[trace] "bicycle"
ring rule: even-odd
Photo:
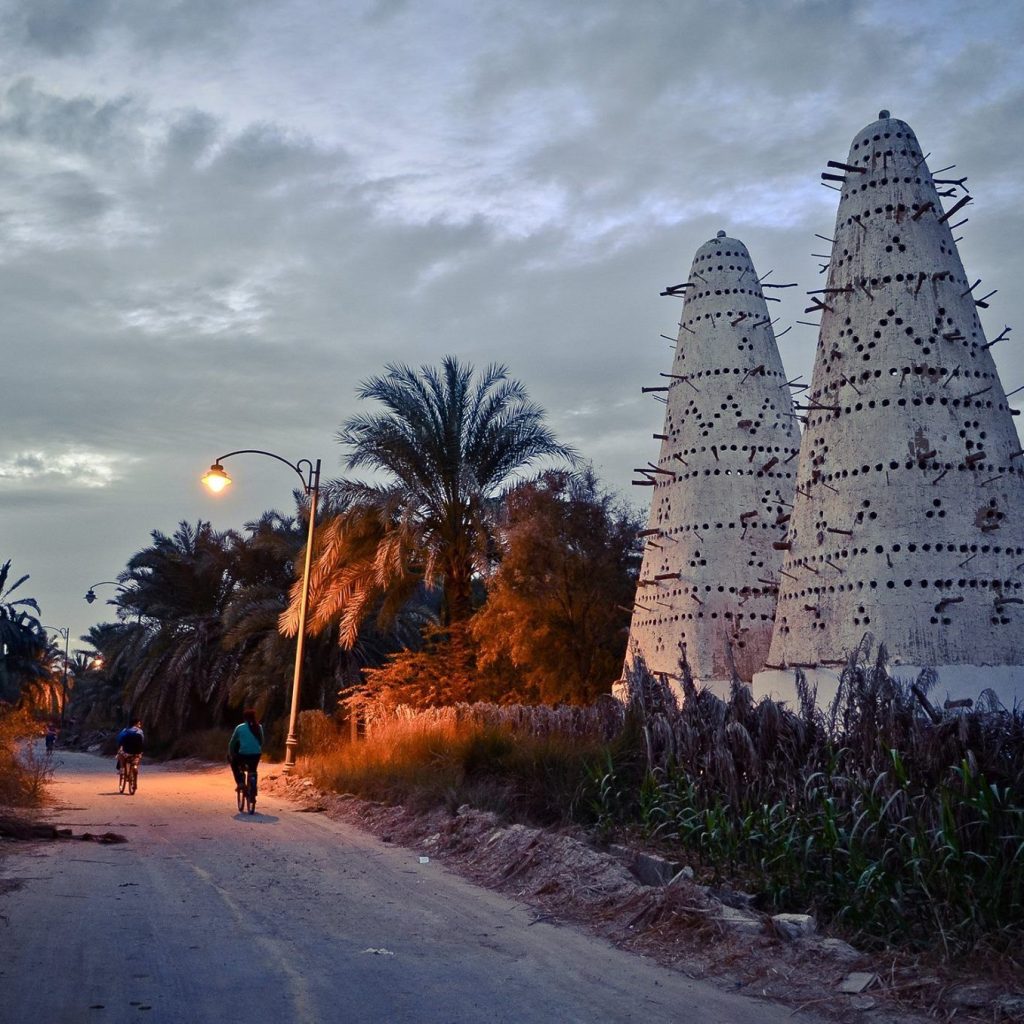
[[[240,813],[247,810],[249,814],[254,814],[257,794],[257,768],[242,765],[240,769],[244,781],[242,786],[236,786],[237,809]]]
[[[137,789],[139,764],[141,760],[141,755],[122,754],[120,759],[119,776],[119,792],[124,794],[127,790],[129,795],[134,795]]]

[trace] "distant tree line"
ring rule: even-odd
[[[304,658],[302,708],[335,712],[341,694],[423,706],[466,700],[584,703],[605,691],[621,671],[639,561],[637,512],[605,490],[573,450],[557,441],[522,385],[496,364],[481,373],[448,356],[438,368],[394,365],[361,385],[358,395],[378,406],[347,420],[338,432],[346,475],[322,486],[311,573],[311,596]],[[242,706],[253,705],[270,720],[285,717],[293,666],[309,501],[297,490],[294,514],[270,511],[238,530],[215,531],[208,522],[180,523],[171,536],[154,530],[151,544],[134,555],[118,578],[115,621],[95,625],[84,638],[100,657],[75,666],[69,713],[79,727],[102,726],[138,713],[162,739],[231,722]],[[36,676],[52,678],[51,664],[12,644],[0,677],[9,701],[31,696]],[[11,631],[12,616],[38,610],[30,598],[28,606],[0,605],[0,627]]]

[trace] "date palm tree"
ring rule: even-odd
[[[376,608],[382,622],[393,618],[423,586],[442,589],[441,626],[465,622],[472,613],[473,575],[485,571],[494,555],[494,525],[502,489],[524,470],[544,459],[576,461],[574,450],[558,442],[543,422],[543,411],[529,400],[522,383],[509,378],[506,367],[492,363],[475,380],[474,369],[447,355],[439,368],[424,366],[417,371],[403,364],[388,364],[385,374],[362,382],[357,396],[381,402],[385,411],[355,415],[342,425],[337,438],[349,450],[345,462],[349,470],[369,469],[382,478],[379,482],[345,480],[332,485],[331,496],[340,511],[320,529],[311,573],[310,630],[316,634],[338,623],[340,643],[349,648],[357,642],[361,621]],[[298,585],[281,623],[292,635],[297,627]]]
[[[120,578],[128,590],[118,598],[122,612],[137,615],[138,622],[122,624],[111,665],[124,674],[126,705],[166,735],[176,735],[193,724],[215,722],[227,698],[230,661],[221,648],[222,614],[235,583],[230,550],[234,534],[214,531],[208,522],[199,521],[193,526],[183,521],[171,537],[153,530],[153,544],[132,556]]]
[[[45,656],[49,640],[38,618],[40,610],[37,601],[31,597],[15,596],[15,592],[30,578],[27,573],[10,583],[11,560],[7,560],[0,568],[0,701],[15,703],[19,701],[25,688],[41,684],[49,672]]]

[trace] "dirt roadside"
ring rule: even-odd
[[[628,868],[626,855],[596,848],[582,834],[501,824],[494,815],[462,806],[454,815],[443,810],[422,813],[317,790],[309,779],[269,774],[261,781],[275,792],[295,799],[303,809],[353,823],[382,839],[439,861],[466,878],[535,907],[547,921],[571,923],[632,952],[724,989],[791,1005],[796,1016],[802,1008],[844,1022],[915,1024],[925,1021],[1024,1022],[1024,969],[1007,959],[952,965],[896,954],[866,954],[838,939],[818,932],[793,939],[783,938],[769,917],[752,910],[743,894],[711,890],[681,876],[668,885],[643,885]]]

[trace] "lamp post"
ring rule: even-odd
[[[70,631],[69,627],[56,627],[43,625],[42,628],[57,633],[64,641],[64,655],[61,687],[62,685],[62,698],[60,718],[60,726],[62,730],[65,722],[65,711],[67,703],[68,648]]]
[[[309,519],[304,570],[301,590],[295,659],[285,760],[283,772],[288,775],[294,766],[297,743],[297,724],[302,672],[304,641],[309,598],[311,565],[321,466],[319,458],[314,463],[306,458],[293,463],[276,454],[267,451],[254,449],[244,449],[230,452],[218,457],[208,471],[201,480],[214,494],[219,493],[232,482],[224,469],[221,462],[230,457],[241,454],[256,454],[269,457],[285,464],[299,476],[305,493],[310,499]]]
[[[99,582],[92,584],[87,592],[83,597],[86,602],[91,604],[97,600],[97,596],[95,593],[95,587],[105,585],[113,585],[122,590],[127,590],[127,588],[115,581],[99,581]]]

